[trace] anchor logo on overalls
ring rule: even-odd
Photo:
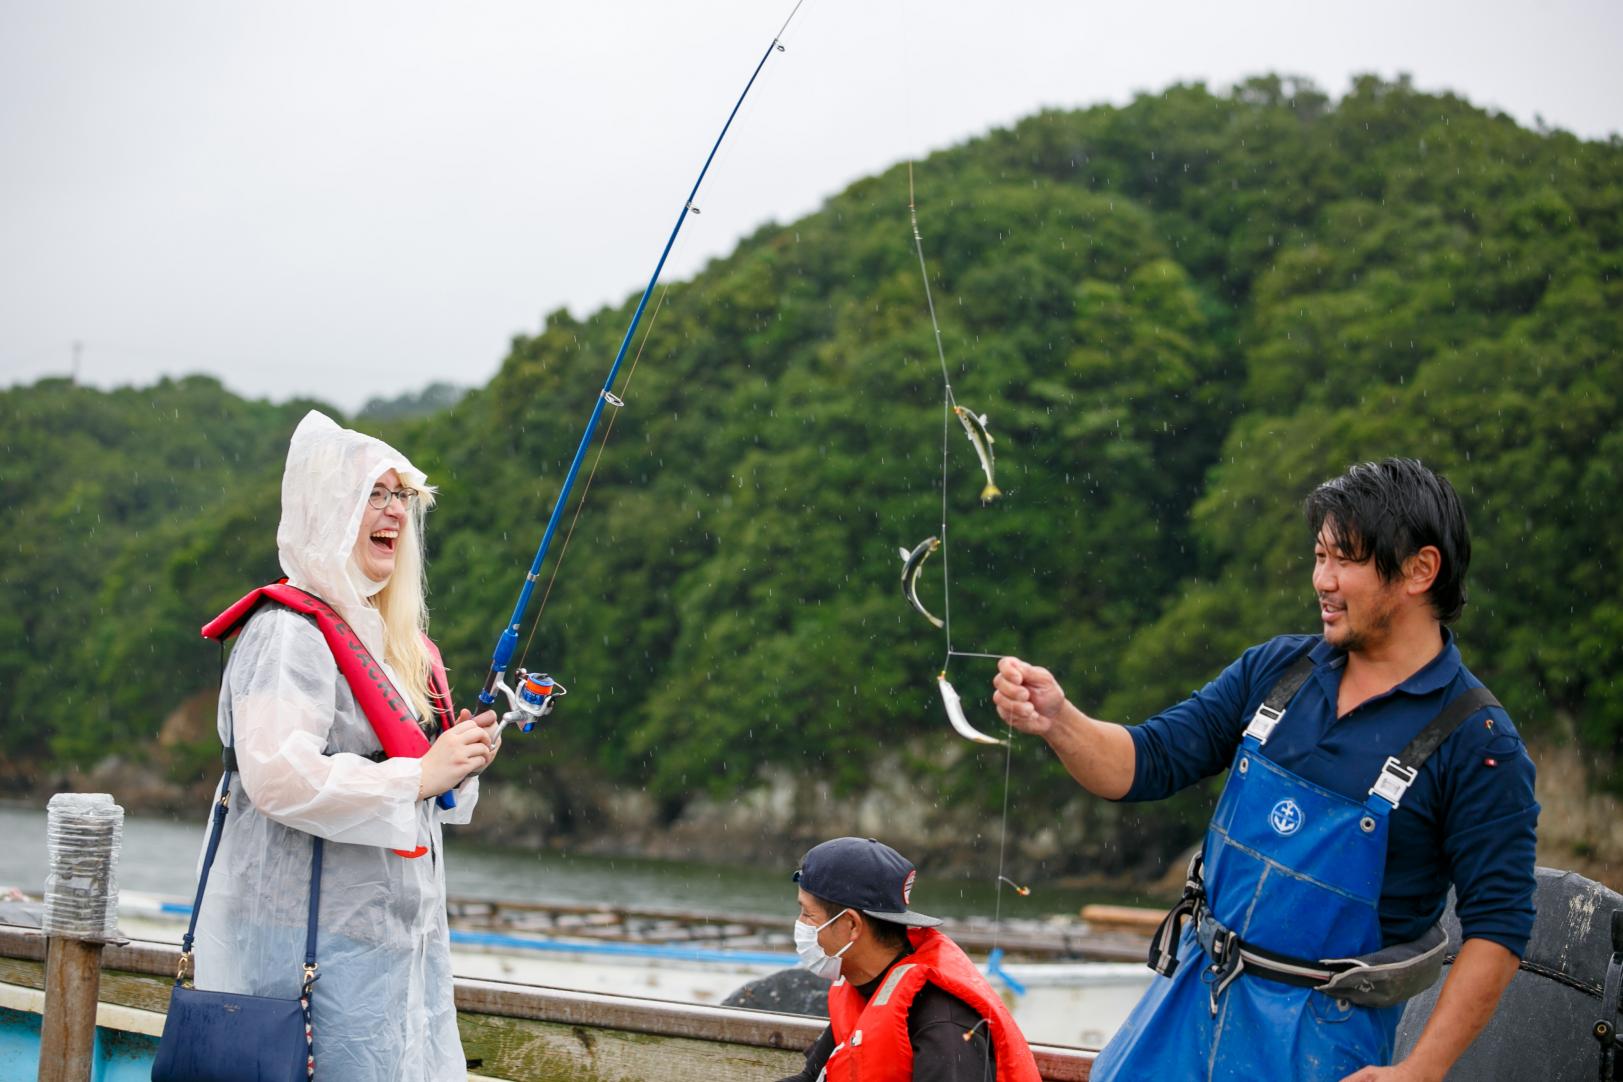
[[[1269,820],[1271,827],[1282,836],[1290,836],[1299,830],[1303,822],[1303,814],[1294,800],[1284,799],[1275,804],[1270,813]]]

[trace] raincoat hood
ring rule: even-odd
[[[405,456],[382,441],[342,427],[314,409],[303,418],[292,435],[282,483],[282,511],[277,537],[280,566],[292,584],[327,600],[353,628],[376,657],[384,657],[383,622],[378,612],[365,600],[349,567],[371,488],[387,471],[394,469],[405,486],[423,488],[427,478]]]

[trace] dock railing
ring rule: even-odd
[[[456,979],[456,996],[461,1034],[474,1078],[541,1082],[585,1080],[592,1082],[761,1082],[796,1072],[804,1051],[825,1027],[823,1020],[756,1010],[691,1004],[485,980]],[[140,941],[108,946],[102,956],[101,1002],[119,1008],[124,1027],[156,1038],[179,957],[177,945]],[[42,989],[47,940],[40,930],[0,924],[0,989]],[[1094,1052],[1059,1046],[1033,1045],[1042,1078],[1056,1082],[1086,1082]]]

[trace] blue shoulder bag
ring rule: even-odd
[[[234,757],[227,747],[225,771],[189,925],[182,944],[179,967],[151,1077],[154,1082],[236,1082],[245,1078],[264,1082],[307,1082],[315,1076],[310,999],[317,976],[316,946],[323,840],[313,836],[306,947],[299,995],[290,999],[201,990],[191,986],[187,979],[198,916],[228,810]]]

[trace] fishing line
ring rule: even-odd
[[[691,204],[691,212],[705,219],[696,227],[702,230],[718,227],[725,231],[730,224],[741,236],[752,223],[735,220],[718,219],[715,214],[701,215],[702,208],[714,204],[724,207],[733,204],[736,192],[751,193],[754,189],[750,177],[733,175],[730,171],[732,160],[751,139],[751,125],[765,102],[770,102],[771,83],[778,77],[776,64],[762,68],[747,98],[742,103],[730,126],[730,139],[721,146],[712,165],[714,174],[705,190],[705,204]],[[779,52],[785,52],[793,36],[784,33],[807,0],[800,0],[774,40]],[[740,213],[748,213],[748,199],[740,199]]]
[[[557,695],[565,690],[545,674],[518,672],[520,688],[514,689],[504,679],[515,651],[527,608],[554,534],[569,502],[571,490],[592,441],[605,405],[623,406],[623,401],[613,393],[618,373],[685,220],[695,209],[695,200],[731,126],[770,57],[786,49],[780,39],[805,1],[797,0],[787,19],[761,56],[723,124],[685,200],[632,315],[601,388],[563,480],[511,614],[497,642],[478,701],[486,708],[496,703],[498,694],[505,696],[512,709],[503,721],[518,719],[526,732],[551,709]]]
[[[943,626],[948,662],[953,654],[951,630],[950,584],[948,551],[948,539],[949,443],[952,408],[956,405],[951,386],[949,371],[945,356],[942,336],[935,309],[916,211],[913,163],[908,161],[909,213],[916,253],[919,263],[938,357],[943,375],[944,395],[942,455],[942,504],[940,530],[943,595]],[[945,661],[942,668],[944,674],[948,668]]]
[[[1013,883],[1004,875],[1008,812],[1012,759],[1012,729],[1011,738],[1006,743],[1005,767],[1000,828],[998,870],[999,874],[996,884],[992,950],[997,951],[1000,947],[1001,921],[1001,899],[1005,882]]]
[[[629,397],[629,389],[637,367],[670,289],[668,282],[663,287],[650,316],[648,325],[621,386],[621,394],[610,403],[617,407],[608,421],[561,547],[520,656],[519,667],[522,667],[564,560],[572,537],[583,510],[599,465],[607,447],[620,411]]]
[[[951,422],[957,405],[952,389],[949,369],[945,356],[943,339],[935,307],[917,219],[913,164],[910,160],[908,166],[909,200],[908,205],[916,255],[920,266],[944,387],[942,457],[942,502],[940,534],[943,592],[943,626],[946,648],[940,679],[944,681],[953,656],[987,658],[1001,656],[955,650],[952,645],[949,565],[948,561],[949,457]],[[1005,749],[1005,774],[1003,787],[993,931],[993,951],[999,948],[1001,928],[1001,901],[1004,882],[1012,882],[1004,875],[1009,815],[1008,808],[1012,763],[1013,728],[1003,742]]]
[[[777,34],[776,38],[779,42],[783,41],[785,33],[803,4],[806,0],[797,0],[797,2]]]
[[[616,409],[608,421],[580,497],[577,503],[520,655],[519,668],[523,666],[563,563],[573,534],[579,521],[597,470],[607,446],[620,410],[628,398],[630,384],[670,288],[668,282],[662,288],[618,395],[603,392],[605,400]],[[735,134],[747,131],[757,103],[746,98],[741,100],[728,126]],[[786,31],[807,0],[798,0],[773,40],[778,51],[786,51]],[[723,145],[713,163],[722,177],[726,175],[723,167],[737,151],[737,138]],[[763,87],[771,80],[771,70],[762,66],[754,82],[756,88]],[[690,200],[686,209],[698,216],[702,209]]]

